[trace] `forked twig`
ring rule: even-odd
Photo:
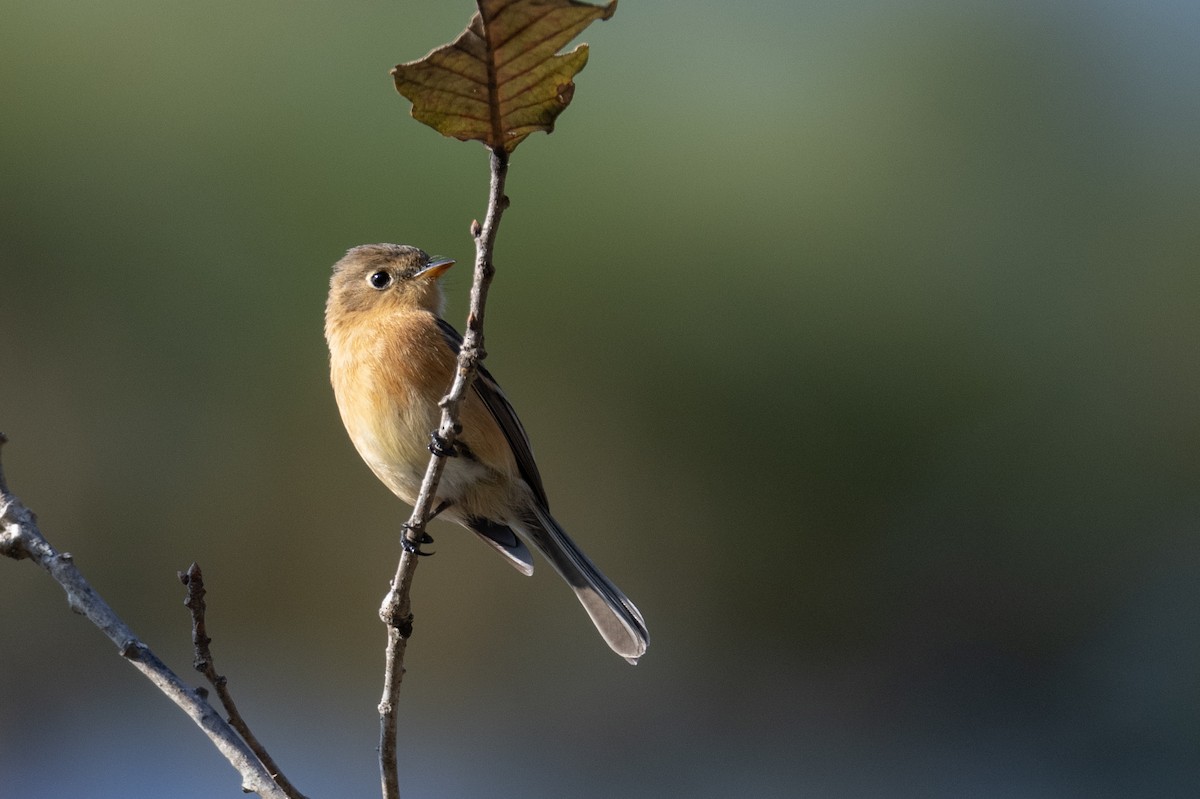
[[[19,560],[28,558],[43,568],[64,590],[71,610],[86,617],[117,645],[119,653],[190,717],[241,775],[243,791],[257,793],[264,799],[291,799],[273,779],[256,756],[225,720],[195,691],[190,688],[142,642],[90,585],[75,566],[71,554],[58,552],[39,531],[35,515],[10,492],[0,464],[0,554]],[[8,439],[0,432],[0,449]]]

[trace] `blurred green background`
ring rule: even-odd
[[[458,528],[435,523],[437,556],[423,565],[414,591],[417,626],[402,696],[402,778],[406,797],[916,796],[923,797],[1182,796],[1200,781],[1200,312],[1200,5],[1189,2],[638,3],[586,31],[593,56],[554,135],[534,135],[514,155],[488,319],[489,363],[524,416],[559,520],[646,614],[653,646],[637,669],[612,656],[549,568],[526,581]],[[249,718],[294,781],[313,797],[378,796],[375,756],[384,631],[376,617],[407,512],[362,465],[342,430],[327,381],[322,315],[329,265],[355,243],[399,240],[470,262],[469,223],[486,204],[487,153],[412,122],[387,70],[457,35],[473,10],[470,2],[87,2],[1,0],[0,18],[0,424],[9,483],[130,624],[190,680],[189,624],[175,572],[197,559],[207,572],[214,652]],[[0,563],[0,797],[236,797],[238,778],[195,729],[65,606],[60,590],[29,564]],[[462,327],[469,271],[450,273],[448,318]]]

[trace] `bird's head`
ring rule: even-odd
[[[367,312],[398,312],[424,310],[440,316],[443,300],[439,278],[455,262],[450,258],[432,257],[416,247],[392,244],[370,244],[353,247],[334,265],[326,311],[327,320]]]

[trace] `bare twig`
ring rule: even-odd
[[[179,575],[181,581],[187,588],[185,603],[192,615],[193,629],[192,635],[195,654],[193,665],[213,686],[232,726],[258,758],[278,785],[290,799],[306,799],[302,793],[288,780],[269,753],[253,733],[236,706],[228,686],[227,678],[217,672],[210,648],[211,640],[206,633],[206,591],[201,570],[197,563],[192,563],[187,572]]]
[[[494,273],[493,254],[498,224],[509,201],[504,191],[509,155],[502,147],[490,148],[491,178],[487,213],[483,225],[473,222],[472,229],[476,252],[468,318],[458,359],[455,378],[447,394],[439,403],[442,411],[438,434],[446,446],[436,448],[432,455],[411,516],[405,527],[406,545],[401,555],[396,574],[380,610],[380,617],[388,627],[384,689],[379,708],[381,720],[380,755],[381,779],[384,799],[399,799],[396,747],[397,697],[403,676],[406,645],[412,631],[410,591],[418,560],[416,550],[425,535],[425,528],[444,466],[444,452],[453,451],[453,444],[460,431],[459,408],[475,376],[479,363],[485,358],[483,326],[486,297]]]
[[[211,706],[176,675],[141,641],[89,584],[75,566],[69,553],[60,553],[44,538],[37,525],[35,515],[11,494],[0,466],[0,554],[19,560],[28,558],[40,566],[65,590],[70,610],[85,616],[118,646],[119,653],[191,718],[242,776],[242,789],[268,799],[289,799],[249,748]],[[0,432],[0,448],[8,439]]]

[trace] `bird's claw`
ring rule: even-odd
[[[436,456],[441,457],[454,457],[457,453],[453,445],[444,438],[436,431],[431,433],[431,441],[428,447],[429,451]]]
[[[421,546],[434,543],[434,539],[427,533],[423,532],[419,538],[414,541],[408,536],[411,529],[409,525],[405,524],[401,539],[402,548],[405,551],[418,556],[430,556],[436,553],[421,551]]]

